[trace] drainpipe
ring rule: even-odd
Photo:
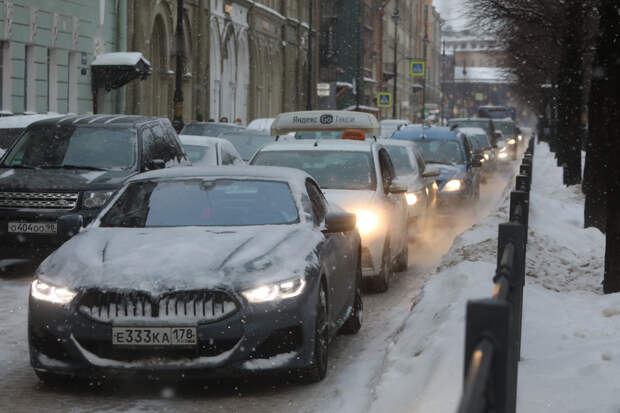
[[[118,51],[127,51],[127,0],[117,0],[117,39],[116,43]],[[125,113],[126,109],[126,90],[127,86],[124,86],[118,89],[116,107],[118,113]]]

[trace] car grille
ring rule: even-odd
[[[81,313],[95,320],[104,322],[121,321],[171,321],[196,323],[201,322],[214,322],[233,315],[238,309],[237,302],[224,292],[216,291],[193,291],[171,292],[158,297],[153,297],[148,294],[140,292],[105,292],[97,291],[89,291],[80,299],[78,308]]]
[[[76,207],[79,193],[43,193],[21,192],[0,192],[0,208],[18,209],[23,208],[44,209],[71,210]]]

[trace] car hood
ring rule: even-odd
[[[433,164],[433,166],[439,169],[440,175],[436,179],[440,189],[442,189],[446,182],[451,179],[456,179],[461,178],[465,175],[466,171],[466,166],[459,164],[455,165],[441,164]]]
[[[374,201],[376,197],[376,192],[369,190],[352,190],[330,189],[324,189],[323,192],[330,205],[332,203],[336,204],[346,211],[349,212],[355,212],[356,210],[368,208]]]
[[[126,179],[138,173],[132,170],[114,171],[73,170],[57,169],[24,169],[0,168],[0,191],[19,191],[24,190],[36,192],[37,191],[77,191],[116,188],[121,186]]]
[[[66,243],[43,262],[37,271],[39,278],[50,283],[75,289],[97,288],[106,289],[130,289],[158,293],[167,291],[212,288],[246,288],[267,282],[279,281],[301,275],[310,267],[319,265],[315,252],[324,238],[322,233],[310,224],[241,227],[105,228],[93,227],[86,229]]]

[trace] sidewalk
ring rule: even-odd
[[[583,197],[579,187],[566,188],[562,184],[562,173],[545,143],[536,147],[530,215],[530,229],[524,298],[522,360],[519,367],[518,411],[532,413],[592,411],[618,413],[620,407],[620,294],[603,296],[601,284],[603,272],[604,236],[596,229],[583,230]],[[493,285],[491,280],[495,269],[498,224],[507,221],[508,197],[505,197],[489,217],[457,238],[438,269],[425,286],[422,299],[413,309],[401,332],[393,338],[382,377],[378,379],[377,391],[371,412],[455,412],[462,388],[465,304],[468,299],[491,297]]]

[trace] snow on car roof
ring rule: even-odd
[[[396,139],[384,139],[382,140],[381,141],[381,145],[386,146],[399,146],[403,147],[416,146],[415,142],[411,141],[412,140]]]
[[[269,151],[312,150],[352,151],[365,152],[372,151],[373,145],[377,144],[373,141],[360,141],[331,139],[325,139],[323,140],[291,140],[281,141],[267,144],[259,151]]]
[[[93,66],[135,66],[142,59],[147,65],[151,65],[149,61],[144,57],[142,53],[138,52],[114,52],[112,53],[107,53],[99,55],[95,59],[91,64]]]
[[[476,127],[460,127],[457,129],[466,135],[486,135],[486,133],[484,129]]]
[[[304,183],[306,179],[311,178],[307,173],[301,170],[283,167],[267,166],[247,166],[242,166],[195,167],[197,166],[187,167],[167,168],[148,172],[137,175],[129,180],[129,182],[154,179],[163,179],[215,177],[222,178],[254,178],[289,182]]]
[[[4,117],[0,117],[0,129],[12,129],[25,128],[32,123],[40,120],[54,118],[58,118],[66,115],[56,114],[33,114],[31,115],[23,115]]]
[[[380,136],[380,126],[375,116],[371,114],[361,112],[345,111],[306,111],[281,113],[275,119],[271,127],[271,135],[278,136],[284,135],[290,132],[303,131],[342,131],[348,129],[358,129],[370,135],[376,136]]]
[[[410,124],[410,121],[403,119],[386,119],[380,121],[380,125],[385,125],[398,124],[396,125],[405,124]]]
[[[183,145],[208,146],[212,146],[218,143],[222,143],[229,142],[222,138],[209,137],[193,135],[179,135],[179,139]]]

